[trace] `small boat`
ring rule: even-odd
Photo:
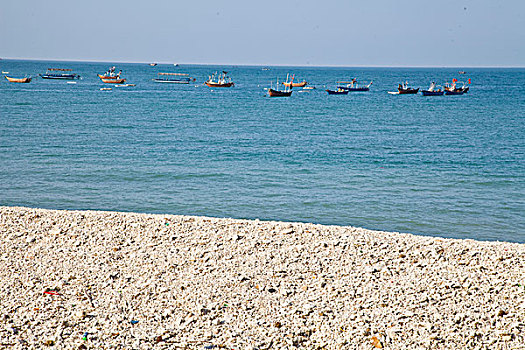
[[[260,70],[265,71],[267,71],[271,69],[267,67],[264,67]]]
[[[290,97],[292,94],[293,84],[283,84],[286,88],[283,90],[278,90],[280,85],[278,80],[277,79],[276,85],[276,89],[273,89],[273,85],[268,89],[268,93],[269,97]],[[288,83],[288,80],[290,77],[289,73],[287,76],[286,83]],[[292,76],[290,83],[294,83],[293,82],[294,77]]]
[[[157,66],[157,63],[150,63],[149,65],[152,67]]]
[[[370,86],[371,86],[373,82],[372,81],[367,85],[363,86],[359,86],[359,85],[356,78],[349,82],[345,81],[339,81],[336,83],[341,84],[348,84],[345,86],[338,86],[338,88],[345,89],[351,92],[366,92],[370,90]]]
[[[417,94],[419,90],[419,88],[411,88],[408,86],[408,82],[404,82],[406,83],[400,84],[398,86],[398,94]]]
[[[115,87],[133,87],[137,85],[135,84],[119,84],[115,85]]]
[[[442,96],[444,93],[443,89],[440,88],[436,89],[437,86],[436,86],[435,82],[432,82],[428,90],[422,90],[421,92],[423,96]]]
[[[179,65],[180,64],[174,63],[173,66],[178,67]]]
[[[191,81],[195,81],[195,78],[191,78],[188,74],[182,73],[158,73],[158,77],[152,80],[159,83],[168,83],[185,84],[189,84],[190,82]]]
[[[100,88],[100,91],[110,91],[113,89],[111,88]]]
[[[350,92],[348,91],[350,90],[339,88],[336,90],[332,90],[328,89],[324,90],[330,95],[346,95]]]
[[[9,74],[9,72],[7,71],[2,71],[2,74]]]
[[[72,69],[52,68],[48,68],[45,74],[39,74],[41,78],[46,79],[52,79],[69,80],[80,79],[80,75],[72,73],[68,73],[68,72],[72,72]]]
[[[16,83],[30,83],[32,79],[31,77],[17,78],[16,78],[5,76],[5,77],[9,82]]]
[[[464,71],[459,71],[459,74],[466,74],[466,72]]]
[[[204,83],[209,87],[232,87],[235,85],[232,81],[230,77],[226,77],[228,72],[223,71],[223,72],[219,74],[216,72],[210,76],[209,75],[209,79]]]
[[[117,73],[115,73],[116,67],[112,66],[114,67],[110,67],[107,72],[102,75],[98,73],[98,77],[101,79],[120,79],[120,76],[122,72],[122,70],[121,70]]]
[[[314,86],[307,86],[302,88],[304,89],[302,90],[313,90],[317,88]]]
[[[287,83],[283,82],[282,84],[288,87],[290,87],[290,84],[291,84],[292,87],[304,87],[308,84],[307,82],[303,80],[302,82],[294,83],[290,82],[290,83]]]
[[[457,79],[453,79],[452,83],[446,83],[444,89],[445,91],[445,95],[463,95],[465,92],[465,88],[467,89],[469,88],[464,86],[466,85],[463,85],[463,87],[457,87]]]

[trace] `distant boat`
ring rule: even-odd
[[[10,73],[6,71],[2,71],[2,74],[8,74]]]
[[[72,73],[59,73],[62,72],[72,72],[72,69],[50,68],[48,68],[45,74],[39,74],[41,78],[46,79],[52,79],[69,80],[80,79],[80,75]]]
[[[459,71],[459,74],[466,74],[466,72],[464,71]]]
[[[304,89],[302,90],[313,90],[317,88],[314,86],[307,86],[302,88]]]
[[[127,80],[125,79],[120,77],[122,70],[121,70],[117,73],[115,73],[116,68],[114,67],[110,67],[107,72],[102,75],[98,74],[98,76],[101,80],[101,81],[105,83],[116,84],[122,84]]]
[[[223,71],[223,72],[218,74],[217,72],[216,72],[210,76],[209,75],[209,79],[204,83],[209,87],[232,87],[235,85],[234,82],[232,82],[231,78],[227,76],[227,72]]]
[[[290,83],[293,88],[294,87],[304,87],[308,84],[307,82],[303,80],[302,82],[295,83],[289,82],[289,83],[283,82],[282,84],[288,87],[290,87]]]
[[[108,68],[108,71],[101,75],[102,74],[98,74],[98,77],[101,79],[120,79],[120,75],[122,72],[122,70],[121,70],[117,73],[115,73],[116,68],[115,66]]]
[[[336,90],[332,90],[328,89],[324,90],[330,95],[346,95],[350,92],[348,91],[350,90],[339,88]]]
[[[180,65],[176,63],[172,64],[176,67],[178,67]]]
[[[32,79],[31,77],[17,78],[16,78],[5,76],[5,77],[9,82],[16,83],[30,83]]]
[[[440,96],[444,95],[444,93],[443,89],[436,89],[436,87],[439,87],[433,82],[432,82],[428,90],[422,90],[421,92],[423,96]]]
[[[158,65],[156,64],[158,63],[150,63],[149,65],[153,67]]]
[[[338,86],[338,88],[344,89],[349,91],[352,92],[365,92],[370,90],[370,86],[371,86],[373,82],[371,81],[368,85],[364,86],[359,86],[355,77],[352,81],[348,82],[344,81],[339,81],[336,83],[343,84],[347,84],[345,88],[345,86]]]
[[[158,73],[158,77],[152,80],[159,83],[168,83],[185,84],[189,84],[191,80],[192,81],[195,81],[195,79],[188,76],[190,75],[183,73]]]
[[[111,88],[100,88],[100,91],[110,91],[113,89]]]
[[[389,92],[387,93],[397,95],[402,94],[417,94],[419,90],[419,88],[415,89],[416,88],[411,88],[408,86],[408,82],[404,82],[406,83],[400,84],[398,86],[398,91],[394,92]]]
[[[470,89],[464,83],[462,87],[457,87],[457,83],[458,83],[457,79],[453,79],[452,83],[446,83],[444,88],[445,92],[445,95],[461,95],[468,91]]]
[[[276,89],[273,89],[273,88],[272,84],[271,86],[268,90],[268,93],[269,97],[289,97],[292,95],[293,83],[294,76],[292,76],[290,82],[287,81],[290,79],[290,75],[288,73],[286,81],[286,84],[282,84],[285,86],[284,90],[279,90],[280,85],[278,80],[277,79],[276,85]]]
[[[271,69],[267,67],[264,67],[260,70],[265,71],[267,71]]]

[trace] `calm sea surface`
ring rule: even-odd
[[[53,62],[0,60],[0,69],[14,76],[34,75],[31,84],[13,84],[2,78],[0,85],[0,205],[69,209],[94,209],[296,221],[357,226],[374,229],[450,237],[525,242],[525,69],[466,69],[467,75],[458,75],[458,69],[329,68],[270,67],[216,66],[118,64],[125,78],[137,87],[99,91],[103,86],[96,74],[106,72],[109,63]],[[416,87],[426,88],[431,81],[441,82],[472,78],[470,93],[462,96],[423,97],[388,95],[405,79]],[[264,88],[277,78],[283,81],[288,71],[316,86],[314,91],[294,91],[292,98],[266,98]],[[374,82],[369,93],[351,93],[346,96],[327,96],[323,89],[336,87],[336,80],[348,80],[352,77]],[[49,67],[71,68],[84,78],[75,84],[35,77]],[[188,85],[157,84],[151,81],[158,72],[184,72],[196,78],[198,82]],[[215,70],[227,70],[237,85],[231,89],[211,89],[201,84]]]

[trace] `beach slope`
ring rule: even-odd
[[[0,345],[13,348],[113,349],[213,349],[293,349],[521,349],[525,347],[525,244],[447,239],[366,230],[361,228],[182,216],[89,211],[62,211],[0,206]]]

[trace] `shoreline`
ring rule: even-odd
[[[169,349],[174,348],[280,349],[285,348],[367,349],[372,348],[398,349],[520,348],[525,342],[525,244],[422,236],[405,233],[376,231],[346,226],[327,226],[315,224],[120,212],[51,210],[0,206],[1,259],[3,263],[0,307],[7,312],[0,323],[0,343],[25,347],[80,348],[120,347]]]

